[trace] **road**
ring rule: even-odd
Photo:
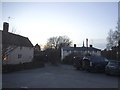
[[[44,66],[46,67],[34,69],[30,70],[26,70],[12,73],[7,74],[3,74],[2,79],[3,79],[2,82],[3,88],[18,88],[22,87],[35,88],[117,88],[118,86],[118,78],[116,77],[108,76],[103,73],[90,73],[83,71],[77,71],[73,66],[69,65],[61,65],[57,66],[48,65]]]

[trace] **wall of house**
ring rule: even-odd
[[[0,29],[0,72],[2,69],[2,31]]]
[[[2,31],[0,29],[0,90],[2,90]]]
[[[72,53],[69,51],[63,51],[63,57],[67,56]]]
[[[72,51],[75,52],[79,52],[85,54],[89,53],[93,55],[96,55],[101,56],[101,51]],[[61,49],[61,60],[63,60],[65,56],[66,56],[72,53],[71,51],[68,51]]]
[[[10,64],[16,64],[28,62],[31,62],[33,58],[34,53],[34,49],[31,47],[16,47],[15,49],[10,51],[7,57],[7,60],[4,61],[4,65],[5,63]]]
[[[101,56],[101,51],[97,51],[97,55]]]
[[[61,50],[61,60],[65,59],[63,58],[72,53],[71,51],[66,51],[62,49]]]

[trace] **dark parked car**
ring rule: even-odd
[[[101,71],[103,72],[105,69],[106,64],[107,66],[108,60],[107,59],[101,56],[91,55],[92,56],[87,56],[83,58],[83,69],[84,69],[90,72],[100,72],[98,71],[102,72]]]
[[[109,75],[120,75],[120,61],[110,60],[106,66],[105,69],[105,73]]]
[[[104,71],[105,69],[106,64],[107,66],[108,60],[107,59],[101,56],[91,55],[83,57],[74,57],[74,61],[73,65],[77,70],[81,69],[79,70],[86,70],[90,72]]]

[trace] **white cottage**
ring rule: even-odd
[[[8,32],[9,24],[5,22],[3,25],[3,31],[1,31],[0,32],[2,32],[2,64],[16,64],[28,62],[31,62],[33,58],[34,53],[34,49],[32,44],[28,38],[26,37],[25,37],[15,34]]]
[[[1,80],[0,85],[0,89],[2,90],[2,84],[3,86],[2,79],[2,61],[0,61],[0,82]],[[0,31],[0,60],[2,60],[2,33]]]

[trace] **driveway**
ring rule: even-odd
[[[3,88],[18,88],[22,87],[35,88],[118,88],[118,78],[116,77],[108,76],[103,73],[90,73],[83,71],[77,71],[73,66],[69,65],[57,65],[59,66],[46,65],[45,67],[36,69],[28,70],[21,71],[7,74],[3,74],[2,81]]]

